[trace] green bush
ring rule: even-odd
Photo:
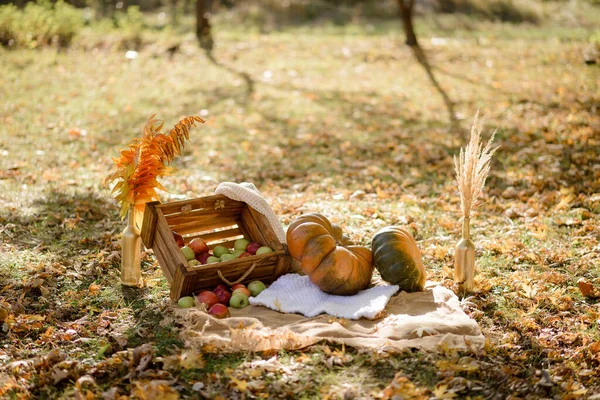
[[[7,46],[16,45],[16,39],[18,27],[18,22],[20,18],[20,12],[17,7],[12,4],[7,4],[9,5],[0,6],[0,45]]]
[[[247,0],[222,8],[230,11],[224,16],[220,16],[225,24],[230,24],[260,27],[261,30],[277,29],[289,25],[299,25],[307,23],[329,22],[340,25],[363,19],[385,20],[398,18],[398,8],[396,0],[267,0]]]
[[[130,6],[126,10],[115,12],[112,18],[104,18],[90,23],[89,29],[85,29],[78,39],[78,45],[84,48],[103,48],[115,50],[137,50],[141,48],[143,44],[143,38],[149,27],[144,19],[144,15],[137,6]]]
[[[125,13],[116,15],[115,24],[119,31],[119,36],[121,36],[121,40],[122,46],[128,49],[138,49],[142,43],[142,36],[143,32],[146,27],[143,14],[138,6],[129,6]]]
[[[32,48],[51,45],[62,46],[68,46],[84,24],[83,16],[81,11],[61,0],[53,4],[46,0],[28,3],[22,11],[11,4],[0,7],[0,42],[3,46]]]

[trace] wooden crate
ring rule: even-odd
[[[230,282],[236,281],[252,267],[252,272],[241,282],[246,283],[258,279],[268,284],[289,271],[292,265],[292,259],[287,250],[287,246],[279,241],[267,219],[261,214],[244,203],[230,199],[222,195],[204,197],[167,203],[153,202],[147,203],[141,230],[141,237],[145,246],[152,249],[170,286],[170,298],[175,301],[182,297],[204,290],[210,290],[224,281],[219,277],[218,271]],[[228,261],[189,267],[186,260],[173,237],[172,231],[176,231],[183,236],[186,244],[197,236],[203,238],[212,250],[216,244],[231,248],[236,239],[244,237],[252,242],[255,241],[272,248],[275,252]]]

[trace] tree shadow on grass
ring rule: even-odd
[[[115,206],[93,192],[84,193],[77,191],[70,193],[51,188],[39,198],[34,200],[27,209],[31,210],[28,214],[5,210],[0,211],[0,217],[9,228],[5,230],[5,244],[12,245],[18,250],[35,250],[41,252],[53,251],[59,256],[72,256],[84,254],[99,246],[103,245],[108,235],[112,235],[115,225],[111,222],[117,219]]]
[[[455,112],[454,103],[444,89],[442,88],[433,72],[433,69],[428,60],[426,54],[420,46],[416,45],[411,47],[411,51],[412,50],[415,57],[418,62],[424,69],[431,83],[438,92],[442,98],[446,107],[447,111],[449,115],[449,121],[453,129],[458,129],[459,127]]]
[[[236,69],[232,67],[227,65],[220,61],[216,59],[211,48],[205,48],[204,51],[206,58],[214,65],[219,68],[223,69],[228,72],[240,78],[244,81],[246,86],[245,95],[245,102],[247,103],[251,100],[255,90],[255,82],[248,73]]]
[[[331,116],[323,115],[307,121],[298,121],[298,116],[284,117],[275,110],[261,110],[266,129],[280,133],[270,140],[285,150],[285,159],[265,158],[260,169],[262,178],[285,183],[290,181],[298,183],[311,176],[330,178],[340,187],[351,187],[367,166],[379,166],[381,171],[371,178],[392,179],[410,175],[410,168],[417,168],[423,175],[418,181],[435,183],[454,179],[453,158],[467,142],[445,130],[441,121],[419,119],[417,114],[405,109],[401,98],[386,105],[379,104],[373,105],[370,101],[378,93],[301,89],[289,84],[279,86],[284,90],[297,90],[317,104],[316,110],[326,110]],[[599,153],[590,144],[591,140],[576,140],[559,133],[548,135],[542,130],[525,134],[514,125],[501,126],[494,142],[502,147],[494,158],[491,176],[487,185],[491,193],[500,196],[509,185],[531,194],[558,190],[562,187],[572,187],[575,192],[592,194],[600,191],[593,155]],[[580,113],[592,115],[594,111],[593,99],[571,104]],[[489,137],[494,127],[486,125],[483,137]],[[541,106],[540,112],[557,106],[550,102]],[[509,171],[530,171],[526,173],[513,173]],[[346,130],[345,123],[352,123]],[[582,135],[589,130],[581,129]]]
[[[3,245],[10,249],[13,258],[18,262],[20,257],[26,260],[19,263],[18,268],[0,268],[0,288],[10,284],[13,290],[24,293],[34,299],[42,295],[39,289],[33,290],[27,286],[29,278],[41,274],[42,279],[52,283],[50,292],[46,297],[60,300],[70,291],[87,291],[92,284],[97,283],[102,287],[111,288],[106,294],[99,297],[96,306],[100,308],[110,308],[112,304],[124,304],[135,309],[146,308],[145,297],[147,290],[139,289],[121,288],[119,280],[119,246],[116,239],[123,226],[118,217],[117,207],[108,198],[100,196],[92,191],[62,190],[50,186],[46,192],[26,207],[28,213],[0,210],[0,221],[3,225],[2,238]],[[90,297],[85,299],[74,299],[73,306],[62,300],[54,304],[55,317],[66,321],[81,317],[86,311],[75,304],[93,302]],[[51,271],[65,271],[58,273],[48,272],[45,266],[52,266]]]
[[[285,116],[276,110],[268,109],[254,111],[260,113],[265,120],[264,129],[279,133],[268,140],[285,150],[284,159],[264,158],[259,169],[265,178],[282,182],[288,179],[299,180],[314,173],[333,178],[341,186],[348,186],[369,166],[380,166],[383,174],[405,171],[421,162],[431,166],[440,163],[446,167],[451,161],[451,155],[455,150],[455,138],[448,133],[445,121],[422,119],[418,111],[408,109],[403,103],[408,101],[400,96],[392,101],[371,102],[379,94],[375,92],[332,90],[309,90],[289,84],[278,85],[281,90],[296,91],[309,98],[319,113],[312,117],[308,111],[306,120],[295,115]],[[407,158],[416,158],[411,166],[406,163]],[[423,168],[423,173],[428,174],[428,168]],[[432,177],[438,173],[432,171]]]
[[[126,324],[131,315],[130,327],[123,334],[127,340],[125,345],[108,331],[88,333],[87,337],[91,343],[100,342],[110,344],[113,351],[138,346],[144,343],[154,343],[159,354],[167,354],[170,348],[181,346],[170,326],[160,326],[163,316],[160,306],[148,301],[154,289],[147,287],[127,287],[120,284],[119,257],[111,257],[120,251],[117,238],[124,225],[119,219],[116,205],[110,200],[91,191],[65,191],[51,188],[28,207],[30,214],[0,210],[0,221],[5,228],[4,246],[11,246],[18,257],[31,252],[35,253],[28,262],[19,265],[20,271],[0,269],[0,288],[6,288],[4,295],[11,299],[14,313],[37,314],[46,314],[46,324],[59,326],[81,322],[105,320],[111,323]],[[42,279],[49,292],[43,292],[37,287],[31,289],[29,281],[37,278]],[[148,260],[144,260],[142,269],[147,270]],[[152,295],[154,299],[160,299],[160,295]],[[6,226],[11,230],[6,233]]]

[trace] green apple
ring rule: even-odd
[[[256,250],[256,255],[266,254],[269,253],[274,252],[272,251],[274,250],[267,246],[263,246]]]
[[[241,239],[237,239],[234,243],[234,249],[238,249],[243,250],[245,251],[247,247],[250,243],[250,241],[244,238],[239,238]]]
[[[264,290],[266,289],[266,288],[265,284],[260,281],[252,281],[247,287],[253,297],[255,297]]]
[[[207,258],[206,262],[207,264],[212,263],[216,263],[220,262],[220,260],[219,258],[214,256],[211,256]]]
[[[219,257],[220,262],[221,261],[226,261],[233,260],[237,258],[235,255],[227,253],[224,254]]]
[[[241,292],[237,292],[233,294],[232,295],[230,301],[230,306],[234,308],[238,308],[239,309],[244,308],[249,305],[249,300],[247,295]]]
[[[195,259],[195,254],[193,250],[193,249],[188,246],[185,246],[181,248],[181,250],[186,259],[186,260],[190,260]]]
[[[238,257],[246,251],[242,249],[241,249],[235,249],[230,253],[233,255],[237,258],[240,258]]]
[[[229,253],[229,249],[221,245],[218,245],[213,248],[213,253],[215,257],[220,257],[224,254],[228,254]]]
[[[239,287],[235,289],[234,289],[232,293],[232,295],[236,293],[240,292],[244,294],[248,297],[252,296],[251,295],[251,292],[245,287]]]
[[[178,306],[181,308],[189,308],[194,306],[195,304],[194,298],[190,296],[187,296],[180,298],[178,302]]]
[[[198,266],[196,265],[201,265],[201,264],[198,260],[194,259],[192,260],[188,260],[187,264],[188,264],[189,267]]]

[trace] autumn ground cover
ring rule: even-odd
[[[66,50],[0,50],[0,323],[0,393],[7,398],[114,398],[127,394],[139,399],[212,397],[229,398],[465,398],[600,398],[600,313],[597,300],[583,297],[576,283],[581,278],[598,283],[600,271],[599,67],[583,63],[582,53],[594,32],[588,27],[479,24],[454,30],[443,23],[421,27],[421,40],[436,79],[455,105],[459,126],[451,127],[443,100],[403,39],[398,24],[300,27],[269,33],[215,27],[216,48],[209,59],[188,35],[176,34],[141,48],[136,58],[127,59],[123,50],[80,45]],[[139,132],[147,117],[156,113],[169,126],[185,115],[198,114],[208,121],[193,132],[185,154],[174,163],[174,173],[161,181],[170,191],[163,200],[210,195],[221,181],[252,181],[260,188],[285,226],[302,212],[319,211],[341,225],[354,241],[368,246],[378,228],[396,223],[407,227],[418,241],[430,279],[452,288],[453,249],[460,236],[459,204],[452,159],[462,145],[477,109],[487,116],[486,137],[497,127],[496,143],[502,145],[493,162],[482,205],[471,222],[478,260],[476,291],[463,301],[467,312],[477,320],[489,341],[483,352],[456,352],[446,348],[429,354],[415,350],[399,354],[371,353],[324,344],[293,352],[216,354],[182,348],[177,325],[168,324],[172,309],[166,281],[152,255],[144,252],[142,290],[124,290],[119,284],[119,235],[123,228],[118,209],[101,180],[112,170],[111,157]],[[182,44],[173,52],[163,50],[174,42]]]

